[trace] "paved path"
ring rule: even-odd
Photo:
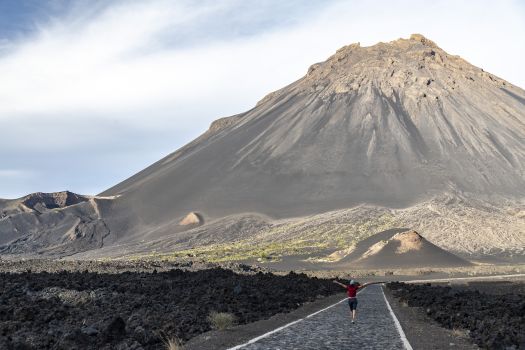
[[[246,350],[291,350],[295,349],[308,350],[369,349],[383,349],[397,350],[406,349],[398,331],[394,320],[390,312],[380,286],[374,285],[366,288],[358,295],[359,302],[357,324],[351,324],[348,305],[345,301],[293,324],[287,327],[260,339],[250,344],[232,348]]]

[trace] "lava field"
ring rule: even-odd
[[[484,286],[480,285],[480,290],[465,289],[460,287],[440,286],[434,286],[430,284],[418,285],[395,282],[387,285],[392,291],[393,295],[401,301],[407,303],[409,307],[419,307],[432,319],[436,321],[442,326],[449,329],[462,329],[467,331],[473,341],[483,349],[525,349],[525,296],[520,284],[505,284],[491,283]]]
[[[198,271],[185,271],[178,269],[161,272],[125,272],[116,274],[66,271],[49,273],[45,272],[0,273],[0,349],[160,349],[164,339],[176,337],[184,341],[211,329],[208,316],[212,311],[233,313],[241,325],[267,318],[277,313],[288,312],[309,301],[340,292],[340,288],[329,280],[310,278],[303,274],[291,273],[285,276],[279,276],[268,273],[240,274],[220,268]]]

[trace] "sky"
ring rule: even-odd
[[[471,63],[524,88],[525,84],[525,1],[445,0],[426,1],[356,0],[215,0],[190,1],[182,0],[106,1],[98,0],[0,0],[0,198],[17,198],[29,193],[69,190],[77,193],[94,195],[116,184],[179,148],[205,131],[213,120],[248,110],[267,94],[301,78],[311,64],[324,60],[342,46],[357,42],[364,46],[421,33],[450,53],[460,55]]]

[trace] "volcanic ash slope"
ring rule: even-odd
[[[173,232],[181,218],[195,209],[210,219],[245,212],[256,212],[279,218],[314,214],[364,203],[393,207],[406,207],[431,198],[437,194],[452,191],[469,193],[475,196],[500,196],[522,199],[525,192],[525,91],[455,56],[450,55],[422,36],[414,35],[409,38],[362,48],[357,44],[344,47],[326,61],[310,67],[307,75],[288,86],[267,96],[248,112],[214,122],[209,131],[188,145],[106,192],[102,195],[122,195],[115,203],[116,217],[134,221],[136,234]]]

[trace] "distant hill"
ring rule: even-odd
[[[389,230],[383,233],[379,233],[358,243],[355,248],[349,254],[339,261],[339,264],[348,264],[348,266],[371,269],[378,268],[407,268],[416,266],[425,267],[452,267],[469,266],[471,263],[459,257],[444,250],[429,242],[417,232],[412,230],[398,232]]]

